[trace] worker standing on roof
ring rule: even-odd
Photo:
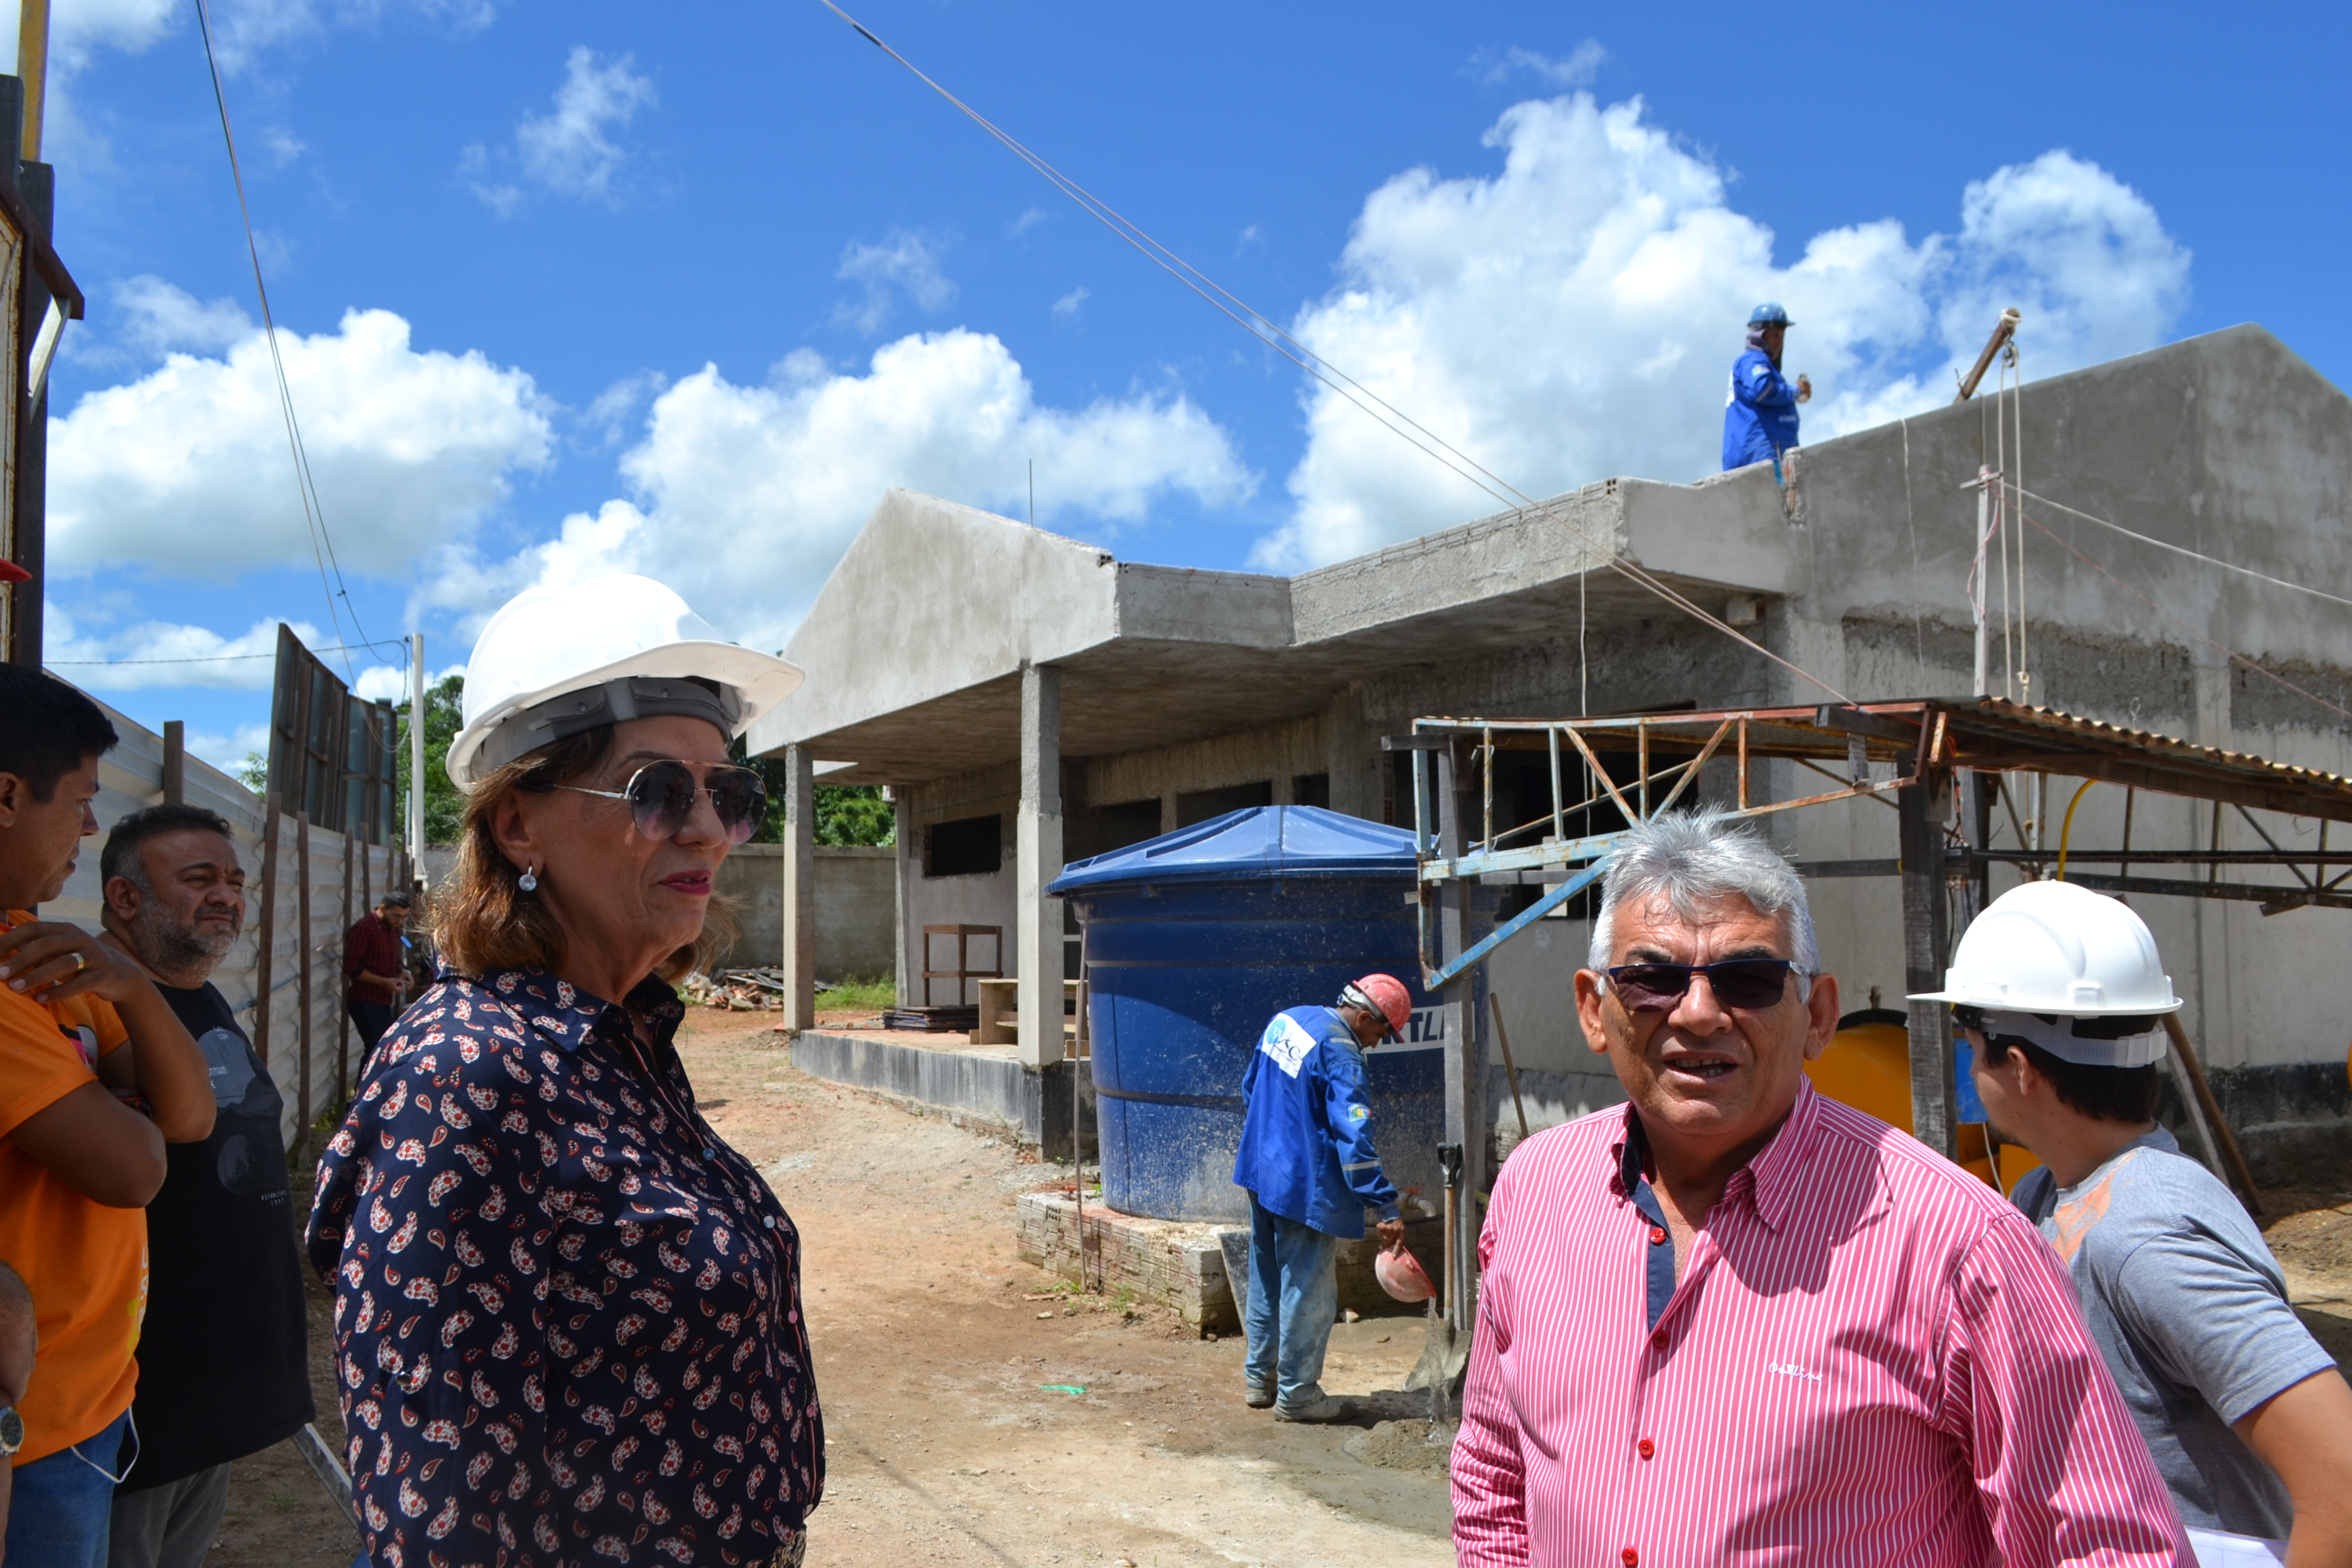
[[[2290,1563],[2352,1563],[2352,1389],[2293,1310],[2280,1267],[2239,1201],[2158,1125],[2158,1067],[2168,1047],[2162,1017],[2180,1007],[2147,924],[2123,902],[2069,883],[2034,880],[2012,889],[1986,908],[1960,939],[1942,991],[1927,999],[1948,1001],[1972,1049],[1974,1081],[1994,1131],[2045,1163],[2019,1183],[2013,1200],[2057,1249],[2077,1288],[2084,1320],[2147,1443],[2202,1563],[2271,1562],[2273,1553],[2239,1537],[2280,1544]]]
[[[1792,384],[1781,373],[1783,342],[1790,322],[1781,305],[1769,301],[1755,308],[1748,325],[1747,346],[1733,365],[1724,424],[1722,459],[1725,471],[1760,462],[1773,461],[1777,472],[1780,455],[1800,443],[1798,405],[1810,400],[1811,389],[1809,378],[1800,374]]]
[[[1327,1423],[1351,1415],[1351,1403],[1326,1396],[1318,1383],[1337,1306],[1335,1263],[1338,1240],[1362,1238],[1364,1208],[1374,1208],[1383,1247],[1402,1241],[1399,1193],[1385,1175],[1370,1136],[1363,1053],[1407,1027],[1412,1009],[1406,986],[1391,975],[1375,973],[1343,987],[1335,1005],[1291,1007],[1273,1017],[1251,1058],[1243,1087],[1246,1110],[1233,1181],[1251,1193],[1251,1232],[1244,1373],[1248,1406],[1273,1407],[1277,1420]]]

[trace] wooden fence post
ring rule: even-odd
[[[337,1055],[337,1074],[333,1105],[339,1110],[349,1091],[350,1047],[352,1028],[348,1011],[350,978],[339,963],[336,973],[342,977],[338,990]],[[344,836],[341,900],[341,921],[339,931],[347,931],[355,920],[352,906],[354,873],[355,837],[347,832]]]
[[[270,1013],[272,999],[276,890],[280,821],[279,797],[273,790],[267,797],[261,862],[254,1026],[252,1032],[256,1052],[266,1070],[269,1070]]]
[[[297,812],[297,851],[299,945],[298,951],[299,1044],[299,1118],[298,1152],[304,1166],[309,1166],[313,1106],[312,1065],[313,1058],[311,893],[310,840],[310,822],[306,811]]]

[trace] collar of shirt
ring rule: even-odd
[[[1747,1198],[1761,1221],[1777,1235],[1782,1228],[1796,1184],[1818,1141],[1819,1097],[1808,1079],[1801,1078],[1797,1096],[1785,1120],[1764,1148],[1728,1180],[1723,1201]],[[1613,1161],[1612,1185],[1622,1197],[1638,1207],[1646,1190],[1645,1169],[1651,1160],[1645,1130],[1634,1105],[1629,1100],[1624,1109],[1624,1130],[1620,1141],[1609,1146]],[[1663,1217],[1651,1215],[1654,1224],[1664,1225]]]
[[[576,987],[544,970],[519,968],[487,972],[480,984],[513,1010],[536,1032],[568,1053],[575,1053],[602,1029],[611,1038],[629,1033],[631,1013],[643,1016],[650,1024],[657,1056],[667,1055],[685,1010],[672,987],[650,975],[632,989],[622,1005],[612,1004]]]

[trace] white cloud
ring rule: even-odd
[[[1589,87],[1608,58],[1606,50],[1594,39],[1586,38],[1566,57],[1555,59],[1532,49],[1515,46],[1497,54],[1481,50],[1472,62],[1485,82],[1497,83],[1523,69],[1562,88]]]
[[[73,616],[50,600],[45,603],[44,661],[77,685],[97,691],[187,687],[266,691],[271,684],[279,621],[274,617],[257,621],[246,633],[227,637],[200,626],[150,620],[110,634],[84,633]],[[319,648],[334,639],[320,637],[311,623],[293,622],[294,632],[309,647]]]
[[[833,316],[836,323],[846,324],[869,336],[878,331],[890,315],[894,300],[892,285],[904,289],[922,309],[935,310],[953,300],[957,286],[940,270],[939,260],[943,242],[925,233],[893,228],[881,245],[853,242],[845,248],[835,277],[864,284],[864,299],[860,303],[837,305]]]
[[[1008,239],[1018,237],[1038,224],[1046,221],[1051,215],[1043,209],[1033,206],[1024,210],[1019,217],[1006,226],[1005,233]]]
[[[411,677],[407,667],[378,664],[362,669],[352,690],[363,700],[389,702],[398,707],[409,700]],[[425,673],[425,684],[428,690],[450,675],[464,675],[466,666],[462,662],[436,671],[428,668]]]
[[[244,765],[248,756],[267,754],[268,733],[268,722],[257,722],[240,726],[228,735],[201,731],[188,731],[185,743],[190,753],[234,776]]]
[[[1088,290],[1081,285],[1057,300],[1051,308],[1052,314],[1064,317],[1075,317],[1084,302],[1089,296]]]
[[[638,110],[657,103],[652,80],[635,72],[633,57],[625,55],[603,63],[587,46],[577,46],[569,54],[565,76],[548,114],[525,118],[516,132],[516,149],[526,174],[558,194],[590,199],[612,200],[614,177],[627,155],[611,135],[630,126]]]
[[[163,279],[145,274],[129,279],[115,290],[115,307],[122,323],[119,334],[129,346],[152,358],[173,350],[220,353],[255,331],[253,321],[239,303],[226,297],[203,302]]]
[[[1639,100],[1603,109],[1580,93],[1510,108],[1486,137],[1505,154],[1498,174],[1446,180],[1423,168],[1393,177],[1367,199],[1342,259],[1343,285],[1300,312],[1292,331],[1333,363],[1530,495],[1548,495],[1610,474],[1688,480],[1717,467],[1726,377],[1753,303],[1778,299],[1795,318],[1786,361],[1817,387],[1802,428],[1814,440],[1949,400],[1950,367],[1970,363],[2003,305],[2021,307],[2024,368],[2037,377],[2156,344],[2185,305],[2189,260],[2143,199],[2100,168],[2059,151],[1995,173],[1963,194],[1959,233],[1911,242],[1891,218],[1815,235],[1792,264],[1776,265],[1771,233],[1728,205],[1722,172],[1645,121]],[[1308,448],[1287,479],[1296,505],[1289,523],[1257,544],[1255,560],[1283,569],[1343,558],[1498,505],[1319,386],[1307,393]]]
[[[1035,459],[1040,515],[1085,513],[1097,520],[1139,520],[1157,494],[1183,490],[1209,506],[1238,503],[1256,484],[1223,433],[1189,398],[1144,393],[1070,411],[1039,405],[1019,365],[997,338],[961,330],[905,337],[877,351],[866,374],[835,374],[813,353],[792,355],[769,386],[734,385],[712,365],[675,384],[653,404],[646,438],[621,459],[633,496],[565,519],[560,535],[495,568],[455,554],[429,596],[435,604],[479,616],[527,584],[570,582],[614,571],[641,572],[671,584],[702,614],[753,647],[778,647],[887,487],[904,486],[1012,512],[1025,506],[1026,462]]]
[[[68,416],[52,420],[49,447],[49,547],[55,570],[68,576],[114,565],[225,579],[254,566],[313,563],[266,341],[254,330],[215,359],[175,352],[144,378],[85,395]],[[279,346],[329,531],[344,569],[391,574],[446,543],[502,500],[514,470],[541,468],[549,458],[551,426],[530,377],[480,356],[413,350],[406,321],[385,310],[353,310],[332,334],[279,333]],[[220,331],[219,306],[178,312],[173,306],[150,314],[158,332]]]

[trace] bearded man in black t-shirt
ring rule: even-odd
[[[135,812],[115,825],[101,854],[106,932],[155,973],[161,993],[205,1055],[217,1109],[212,1134],[201,1142],[169,1144],[167,1181],[148,1206],[150,1284],[132,1415],[139,1452],[113,1502],[108,1568],[196,1568],[217,1534],[226,1499],[230,1463],[294,1435],[315,1415],[308,1373],[306,1314],[289,1197],[281,1095],[210,975],[240,935],[245,909],[244,876],[227,821],[203,808],[168,804]]]

